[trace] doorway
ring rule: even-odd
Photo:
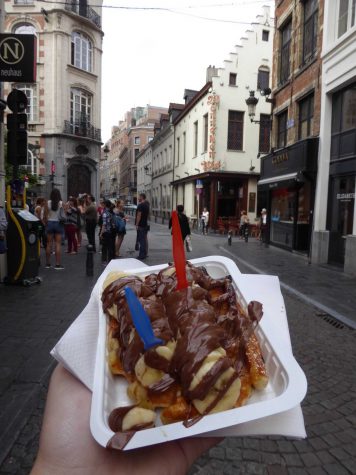
[[[77,196],[84,193],[91,194],[91,173],[89,169],[84,165],[78,164],[74,164],[69,167],[68,172],[68,184],[67,189],[68,197],[70,196],[79,197]]]

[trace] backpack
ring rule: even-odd
[[[117,214],[115,214],[114,217],[114,225],[118,233],[123,233],[126,229],[126,221],[121,217]]]

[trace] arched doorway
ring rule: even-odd
[[[85,165],[79,164],[74,164],[69,167],[68,172],[68,182],[67,191],[68,197],[71,196],[77,197],[80,194],[87,193],[91,193],[91,172]]]

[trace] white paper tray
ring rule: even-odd
[[[269,377],[269,383],[264,391],[254,391],[246,406],[214,414],[208,415],[188,429],[181,422],[162,426],[158,416],[156,427],[136,432],[133,438],[129,441],[124,450],[132,449],[209,432],[286,411],[298,405],[304,398],[307,388],[307,382],[303,372],[285,343],[276,337],[271,320],[264,315],[255,333],[260,343]],[[114,434],[108,426],[108,416],[114,408],[132,404],[126,392],[127,383],[123,377],[113,376],[108,368],[107,359],[107,317],[103,314],[100,300],[99,307],[99,333],[94,378],[94,383],[90,422],[91,432],[99,444],[105,447]],[[240,273],[234,263],[230,259],[220,256],[211,256],[190,261],[196,265],[204,265],[213,279],[230,274],[240,298],[244,300],[235,283],[238,279]],[[159,266],[147,267],[128,272],[142,277],[159,271],[168,265],[164,264]],[[101,288],[106,276],[102,275],[100,284]]]

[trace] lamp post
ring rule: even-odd
[[[256,106],[259,101],[259,99],[255,97],[255,91],[250,91],[250,94],[247,100],[245,101],[248,107],[248,114],[252,123],[259,123],[259,121],[255,121],[254,119],[256,112]]]

